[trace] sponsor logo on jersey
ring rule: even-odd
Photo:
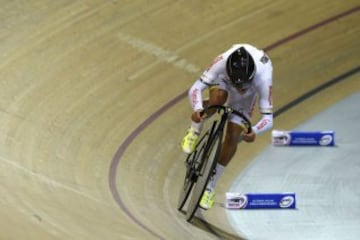
[[[197,95],[199,91],[200,90],[196,88],[192,91],[191,96],[192,106],[194,107],[198,102]]]
[[[260,130],[264,128],[270,121],[271,120],[265,119],[257,126],[258,131],[259,130]]]

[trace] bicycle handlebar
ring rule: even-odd
[[[251,133],[252,131],[252,125],[249,119],[242,113],[228,106],[218,105],[213,105],[206,107],[202,112],[202,114],[207,113],[205,112],[211,109],[215,109],[218,112],[222,111],[222,114],[226,114],[226,115],[230,114],[234,114],[242,118],[245,122],[245,126],[247,127],[248,133]]]

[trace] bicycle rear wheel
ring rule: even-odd
[[[190,194],[195,182],[197,181],[197,178],[202,157],[203,157],[210,133],[207,131],[201,138],[198,143],[196,147],[194,152],[187,156],[186,161],[185,160],[186,170],[185,177],[183,186],[180,191],[177,208],[180,212],[181,211],[187,200]]]
[[[197,209],[202,196],[204,192],[208,182],[216,166],[217,161],[219,156],[222,139],[222,135],[220,131],[216,131],[214,135],[210,137],[208,146],[205,150],[205,154],[204,154],[202,159],[203,163],[198,176],[189,205],[187,210],[186,217],[187,221],[190,222],[195,213]]]

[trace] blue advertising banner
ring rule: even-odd
[[[296,198],[295,193],[291,192],[279,193],[236,193],[226,192],[226,198],[225,207],[229,209],[296,209]]]
[[[334,131],[292,131],[272,130],[272,144],[276,146],[335,146],[335,135]]]

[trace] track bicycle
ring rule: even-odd
[[[210,121],[210,124],[202,134],[199,139],[194,152],[188,155],[185,161],[186,170],[185,177],[178,201],[177,209],[181,211],[190,196],[190,199],[186,213],[186,220],[190,222],[199,206],[199,203],[209,180],[214,172],[219,156],[224,132],[225,124],[230,114],[234,114],[237,115],[243,119],[244,126],[246,127],[248,132],[252,132],[251,123],[247,117],[242,113],[231,108],[231,107],[219,105],[215,105],[209,106],[203,111],[203,115],[210,112],[215,111],[206,121]]]

